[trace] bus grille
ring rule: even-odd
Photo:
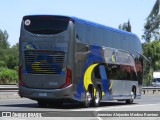
[[[36,74],[60,74],[62,71],[64,60],[64,54],[65,56],[64,52],[42,51],[36,51],[28,50],[30,51],[26,51],[24,52],[25,58],[25,65],[26,71],[27,73]]]

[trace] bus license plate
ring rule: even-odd
[[[47,93],[39,93],[39,96],[43,97],[47,97]]]

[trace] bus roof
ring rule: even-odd
[[[139,38],[137,36],[137,35],[130,32],[129,32],[122,30],[114,28],[107,26],[97,23],[86,20],[75,17],[71,17],[72,19],[76,21],[85,23],[86,24],[94,26],[105,29],[115,32],[116,32],[130,36],[135,37]]]
[[[81,23],[87,24],[93,26],[94,26],[108,30],[115,32],[117,32],[125,35],[134,37],[138,38],[136,34],[133,34],[133,33],[118,29],[114,28],[108,26],[93,22],[79,18],[73,16],[69,16],[57,15],[27,15],[23,17],[23,19],[27,17],[61,17],[63,19],[71,19],[78,22],[83,22]]]

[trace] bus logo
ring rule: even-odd
[[[29,50],[33,49],[31,50],[36,49],[35,45],[31,44],[33,43],[29,43],[25,45],[24,49],[31,49]]]
[[[25,19],[25,25],[28,26],[32,23],[31,22],[28,18],[26,21]]]

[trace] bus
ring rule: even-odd
[[[51,15],[28,15],[23,17],[21,25],[21,29],[19,43],[19,48],[20,54],[19,61],[19,96],[38,101],[39,106],[44,107],[48,105],[48,104],[59,105],[65,102],[71,101],[79,103],[86,107],[95,106],[99,106],[100,102],[113,100],[124,101],[128,104],[133,103],[133,99],[140,99],[142,89],[143,67],[144,60],[141,43],[139,39],[135,34],[99,24],[78,18],[69,16]]]

